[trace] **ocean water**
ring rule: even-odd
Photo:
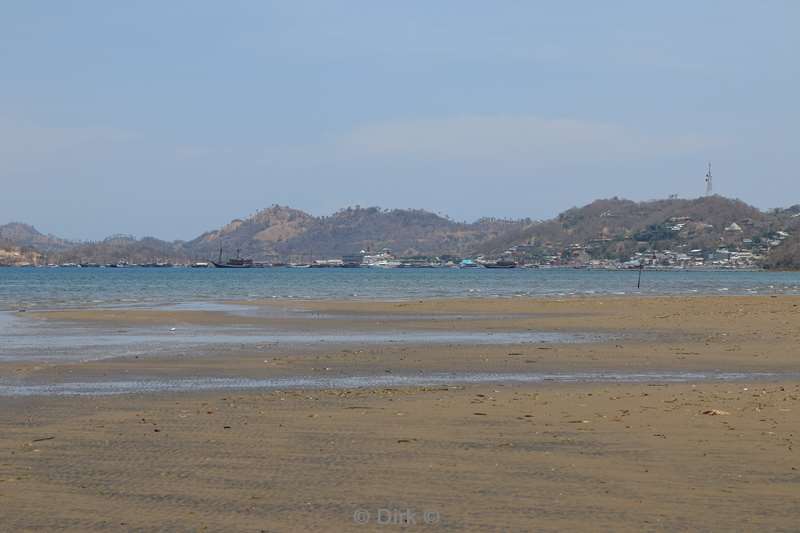
[[[702,294],[800,294],[800,272],[732,271],[644,271],[642,278],[642,288],[636,289],[638,271],[611,271],[564,269],[303,269],[281,268],[253,269],[200,269],[178,268],[152,269],[0,268],[0,310],[49,309],[70,307],[131,306],[274,298],[318,299],[381,299],[519,297],[523,296],[564,297],[587,295],[679,295]]]

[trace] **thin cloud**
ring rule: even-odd
[[[130,131],[119,129],[96,127],[51,127],[0,119],[0,171],[11,171],[23,169],[62,165],[68,162],[85,163],[88,159],[100,157],[109,149],[136,140],[138,135]]]
[[[372,124],[359,127],[339,138],[336,143],[340,154],[349,158],[397,158],[408,159],[522,164],[526,163],[547,164],[570,161],[581,163],[637,160],[699,152],[722,141],[690,133],[656,135],[623,125],[569,119],[548,119],[526,116],[465,116],[459,117],[400,121]]]

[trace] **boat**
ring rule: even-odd
[[[342,261],[338,259],[329,259],[327,260],[316,260],[310,264],[310,268],[325,268],[342,267]]]
[[[252,268],[255,266],[252,259],[244,259],[240,257],[240,251],[241,250],[237,249],[237,254],[235,258],[229,258],[226,262],[222,263],[222,249],[220,249],[219,259],[218,262],[210,261],[213,266],[217,268]]]
[[[484,268],[503,269],[517,268],[517,263],[513,261],[504,260],[500,260],[493,263],[484,263]]]
[[[126,268],[134,266],[138,266],[137,265],[129,263],[126,261],[120,261],[116,263],[111,263],[104,265],[108,268]]]
[[[412,260],[404,260],[399,263],[395,268],[434,268],[435,266],[434,264],[428,261],[411,259]]]
[[[381,260],[370,263],[368,263],[367,266],[373,268],[399,268],[404,266],[402,262],[398,260]]]
[[[360,268],[363,266],[364,258],[364,253],[343,255],[342,258],[340,267],[345,268]]]

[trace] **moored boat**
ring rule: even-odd
[[[235,258],[230,258],[225,262],[223,264],[222,257],[222,249],[220,249],[219,259],[218,262],[210,261],[213,266],[217,268],[252,268],[255,266],[252,259],[245,259],[240,257],[240,251],[241,250],[237,249],[237,254]]]
[[[486,263],[483,265],[485,268],[498,269],[506,269],[515,268],[518,266],[516,262],[512,261],[504,260],[500,260],[493,263]]]

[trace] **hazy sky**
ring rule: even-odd
[[[426,208],[464,221],[484,216],[544,218],[599,197],[619,196],[639,200],[676,194],[691,198],[702,194],[706,160],[714,162],[716,191],[765,207],[800,203],[800,1],[619,2],[449,1],[144,1],[130,2],[33,0],[3,3],[0,13],[0,222],[24,220],[44,231],[72,238],[98,238],[117,232],[185,239],[277,202],[324,215],[351,204]]]

